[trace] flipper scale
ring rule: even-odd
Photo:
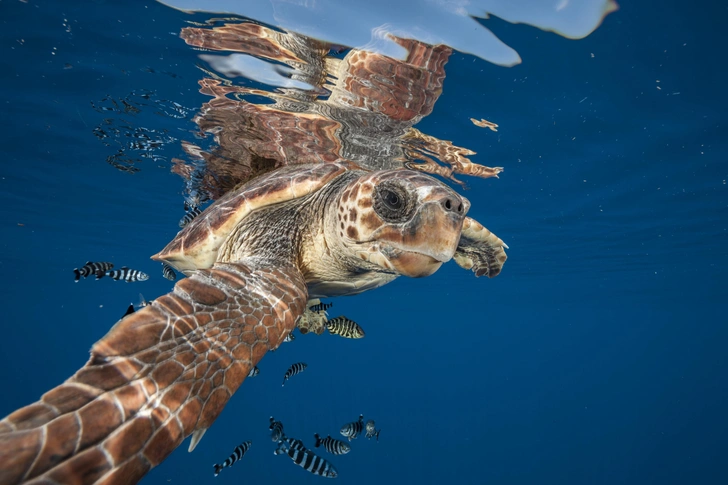
[[[125,484],[134,483],[166,457],[189,435],[212,424],[232,395],[269,348],[277,347],[305,309],[307,294],[303,276],[293,267],[260,268],[253,264],[223,263],[179,281],[173,291],[118,322],[92,349],[88,363],[64,383],[43,395],[40,401],[15,411],[0,422],[0,483],[5,485],[36,482]]]

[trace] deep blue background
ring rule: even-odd
[[[343,483],[583,484],[588,483],[728,483],[725,459],[728,446],[728,340],[725,273],[728,244],[728,189],[724,33],[725,5],[669,1],[640,6],[625,4],[588,38],[575,42],[525,26],[489,20],[487,24],[522,56],[524,63],[508,70],[456,52],[448,64],[444,92],[431,115],[417,126],[422,131],[477,151],[476,162],[506,167],[499,180],[469,180],[472,215],[505,240],[511,248],[503,273],[494,280],[479,279],[451,264],[424,280],[401,279],[378,291],[334,301],[332,315],[345,314],[362,324],[368,334],[362,341],[304,335],[262,361],[260,377],[246,381],[192,455],[183,446],[145,479],[145,483],[318,483],[322,481],[274,454],[267,427],[270,414],[284,421],[287,433],[313,445],[313,432],[336,434],[339,426],[363,413],[382,428],[380,443],[358,439],[349,455],[332,459]],[[184,185],[169,169],[171,157],[183,155],[177,140],[157,152],[164,160],[143,159],[136,174],[118,172],[104,160],[116,152],[91,134],[104,118],[123,118],[132,126],[163,130],[178,140],[191,139],[192,121],[159,115],[151,105],[135,115],[96,112],[91,105],[108,96],[122,98],[142,88],[194,110],[207,99],[197,92],[197,54],[177,37],[184,20],[195,18],[152,2],[1,2],[0,6],[0,131],[4,151],[0,171],[0,259],[1,291],[0,416],[33,401],[85,363],[90,345],[108,330],[140,292],[150,299],[172,288],[149,257],[176,234]],[[73,283],[71,270],[90,259],[132,266],[152,274],[149,282],[129,284],[108,280]],[[210,467],[248,438],[254,446],[242,462],[213,479]],[[283,371],[295,360],[309,363],[307,371],[280,388]],[[498,134],[472,126],[470,116],[499,123]]]

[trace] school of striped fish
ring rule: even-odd
[[[338,472],[335,466],[328,460],[307,447],[302,440],[287,436],[284,432],[283,423],[272,416],[269,419],[269,430],[271,434],[271,440],[277,445],[273,455],[287,455],[291,460],[295,464],[312,474],[326,478],[338,478]],[[364,425],[364,418],[361,414],[358,420],[345,424],[339,432],[351,440],[355,438],[365,430],[367,438],[379,437],[379,430],[375,430],[375,422],[370,419]],[[314,436],[315,441],[314,448],[321,448],[330,454],[339,456],[348,454],[351,450],[351,445],[333,437],[329,434],[324,439],[316,432]],[[237,446],[224,462],[213,464],[214,476],[218,475],[224,468],[231,467],[245,455],[252,446],[252,441],[248,440]]]
[[[83,277],[84,279],[91,275],[95,275],[97,281],[105,276],[117,281],[122,280],[126,282],[135,282],[148,280],[149,276],[144,272],[124,266],[120,269],[114,270],[114,264],[109,262],[95,262],[87,261],[83,267],[73,269],[76,283]]]

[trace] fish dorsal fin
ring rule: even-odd
[[[189,445],[188,452],[192,452],[196,447],[204,435],[208,428],[203,428],[194,431],[191,436],[191,440]]]

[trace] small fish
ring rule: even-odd
[[[345,424],[341,429],[340,432],[343,436],[347,437],[349,441],[357,438],[362,431],[364,427],[363,415],[360,415],[358,421],[353,422]]]
[[[279,441],[279,448],[273,453],[278,454],[286,453],[295,463],[311,473],[327,478],[336,478],[338,473],[334,466],[325,459],[320,457],[311,451],[305,448],[300,440],[290,439]],[[295,445],[290,442],[295,442]]]
[[[179,225],[180,228],[184,228],[188,224],[195,218],[201,214],[202,210],[196,206],[192,206],[180,220]]]
[[[77,268],[73,270],[75,277],[75,282],[79,281],[81,277],[85,278],[91,275],[91,274],[95,274],[98,279],[102,277],[106,271],[110,270],[114,267],[113,263],[106,262],[102,262],[94,263],[96,262],[87,261],[83,267],[79,269]]]
[[[355,322],[344,316],[340,316],[327,321],[326,326],[330,333],[346,338],[355,339],[362,338],[366,335],[361,327]]]
[[[259,375],[260,369],[256,366],[254,366],[250,371],[247,377],[255,377]]]
[[[342,455],[350,452],[351,448],[348,444],[344,442],[331,437],[330,435],[323,439],[321,439],[319,435],[315,433],[315,441],[316,439],[315,448],[323,445],[324,449],[330,453],[337,455]]]
[[[162,264],[162,271],[163,277],[171,281],[175,281],[177,276],[173,268],[168,264],[164,262]]]
[[[305,451],[306,449],[302,441],[298,439],[292,438],[288,438],[283,435],[279,441],[278,439],[278,448],[274,451],[274,455],[279,455],[284,453],[288,453],[289,450]]]
[[[214,476],[218,476],[218,475],[223,468],[232,466],[235,462],[241,459],[244,455],[250,448],[252,444],[252,441],[246,441],[235,448],[232,454],[221,464],[214,464]]]
[[[319,303],[309,307],[308,309],[314,312],[321,312],[321,311],[325,312],[333,306],[333,303],[326,303],[320,302],[322,303]]]
[[[377,442],[378,442],[380,430],[376,430],[375,427],[375,421],[370,419],[366,422],[365,427],[365,436],[367,439],[371,439],[372,437],[376,437]]]
[[[123,280],[126,282],[130,282],[145,281],[150,277],[146,274],[140,271],[129,268],[125,266],[118,270],[107,271],[105,275],[115,280]],[[101,278],[104,274],[97,274],[97,278]]]
[[[287,380],[291,377],[300,373],[307,368],[307,363],[295,363],[290,366],[286,372],[284,376],[284,380],[283,381],[282,386],[284,386]]]
[[[285,439],[283,429],[283,425],[280,421],[276,421],[272,415],[270,418],[270,424],[269,428],[271,431],[271,436],[273,443],[282,440],[280,439]]]

